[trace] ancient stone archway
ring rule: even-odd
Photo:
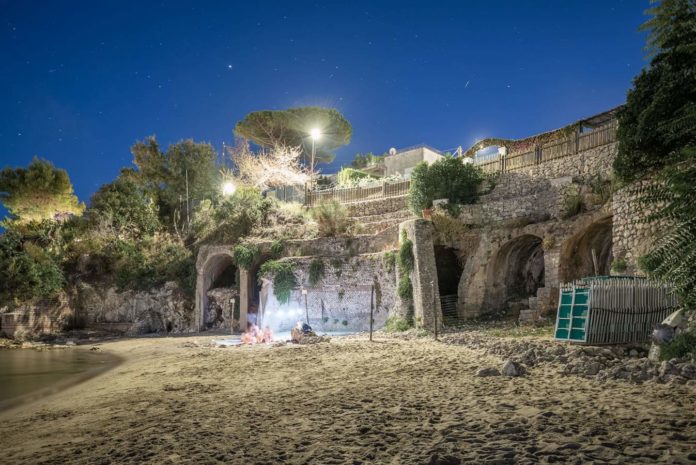
[[[484,301],[484,308],[494,312],[506,311],[512,308],[513,304],[518,304],[523,307],[527,305],[526,300],[535,296],[539,288],[544,286],[545,278],[544,254],[541,238],[530,234],[525,234],[509,241],[500,248],[489,263],[487,271],[487,283]],[[517,313],[522,308],[517,308]]]
[[[240,286],[237,280],[237,269],[231,251],[225,249],[217,251],[211,251],[199,257],[199,262],[197,266],[196,309],[196,325],[199,330],[208,328],[211,324],[211,315],[207,315],[208,307],[208,291],[216,287],[227,288]]]
[[[569,238],[562,246],[560,263],[561,281],[567,282],[584,277],[598,275],[609,275],[612,257],[612,216],[596,221]],[[595,271],[595,259],[597,268]],[[593,259],[593,249],[595,258]]]

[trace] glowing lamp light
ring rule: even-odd
[[[315,140],[315,141],[321,138],[321,131],[317,128],[313,128],[310,132],[310,134],[313,140]]]
[[[226,181],[223,185],[223,187],[222,191],[223,195],[227,197],[233,195],[236,190],[236,188],[235,184],[230,181]]]

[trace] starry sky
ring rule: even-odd
[[[0,0],[0,167],[27,165],[35,154],[68,171],[80,199],[86,202],[94,191],[131,163],[130,145],[153,133],[164,146],[185,138],[211,142],[220,152],[223,144],[233,142],[232,128],[250,111],[308,105],[331,106],[342,112],[353,126],[352,142],[339,150],[333,166],[323,166],[323,172],[333,172],[361,152],[383,153],[390,148],[425,143],[440,149],[468,146],[483,137],[521,137],[553,129],[621,104],[633,78],[646,63],[643,50],[645,35],[636,30],[644,21],[648,0],[512,0],[303,2],[233,1],[42,1]]]

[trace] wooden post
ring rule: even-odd
[[[372,285],[371,290],[370,314],[370,322],[369,326],[370,330],[369,339],[371,342],[373,339],[373,322],[374,304],[373,306],[374,300],[374,285]]]
[[[305,299],[306,320],[306,324],[309,325],[308,307],[307,296],[307,289],[302,289],[302,294],[304,295]]]
[[[599,275],[598,262],[596,252],[594,248],[590,250],[592,251],[591,252],[592,257],[594,272],[594,276],[598,276]]]
[[[438,338],[438,314],[436,302],[436,299],[434,291],[434,281],[431,281],[431,286],[432,300],[433,306],[434,328],[434,338],[437,342]]]

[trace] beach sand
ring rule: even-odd
[[[607,381],[560,375],[558,367],[542,365],[528,370],[526,377],[476,377],[475,372],[483,366],[500,366],[501,360],[462,345],[450,345],[427,338],[404,339],[380,334],[372,344],[363,336],[337,338],[322,344],[215,348],[207,346],[214,337],[143,338],[104,343],[101,348],[125,360],[107,373],[45,399],[0,415],[0,464],[230,463],[235,464],[448,464],[601,463],[624,464],[651,463],[696,463],[696,388],[687,385],[633,384],[623,381]]]

